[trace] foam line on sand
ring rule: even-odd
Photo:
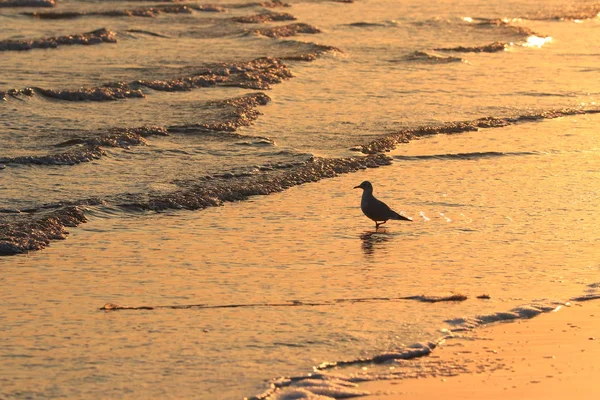
[[[461,339],[453,339],[438,348],[433,356],[440,365],[462,365],[465,372],[443,377],[432,375],[424,378],[368,382],[359,385],[360,389],[372,393],[364,398],[372,400],[378,399],[385,400],[437,399],[441,397],[452,399],[563,399],[568,398],[595,399],[600,389],[600,362],[600,301],[588,301],[561,308],[558,312],[546,313],[534,319],[492,325],[477,330]]]

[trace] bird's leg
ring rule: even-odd
[[[385,221],[380,223],[376,222],[376,231],[379,227],[380,226],[386,223],[388,221]]]

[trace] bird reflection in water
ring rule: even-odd
[[[375,231],[367,231],[361,234],[360,237],[362,241],[362,250],[364,251],[365,255],[370,256],[374,254],[375,250],[380,250],[384,247],[384,243],[390,240],[392,236],[388,234],[386,230],[381,228]]]

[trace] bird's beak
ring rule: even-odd
[[[359,186],[355,186],[354,189],[359,188],[361,188],[360,184]]]

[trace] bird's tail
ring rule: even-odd
[[[412,221],[412,218],[396,213],[395,213],[394,217],[390,219],[399,220]]]

